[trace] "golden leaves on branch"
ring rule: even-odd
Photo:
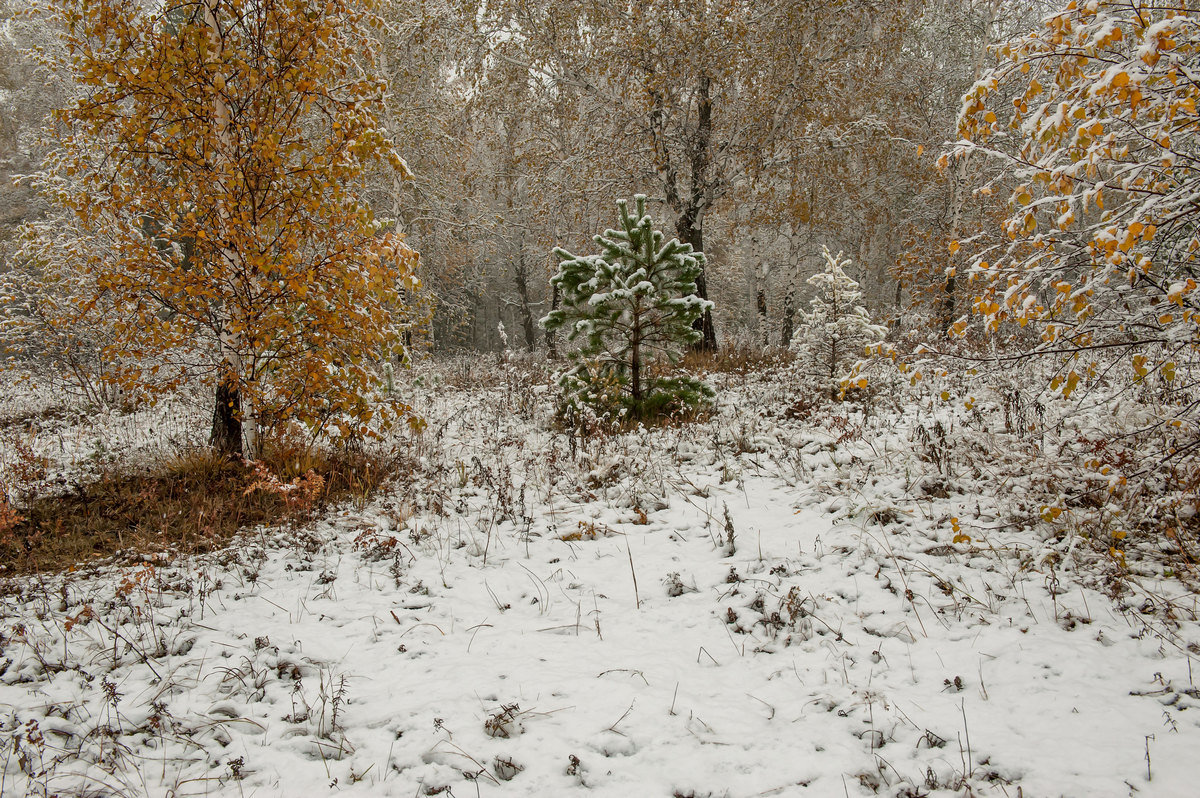
[[[333,427],[355,436],[408,412],[402,402],[381,395],[374,365],[403,355],[404,291],[415,291],[417,257],[395,233],[384,232],[361,199],[367,167],[377,164],[409,175],[380,125],[384,84],[367,72],[376,4],[333,0],[227,0],[205,3],[207,15],[135,6],[115,0],[51,0],[64,21],[67,66],[82,86],[82,99],[56,116],[68,133],[49,163],[56,205],[74,215],[71,246],[54,255],[80,271],[94,308],[104,308],[112,335],[107,352],[125,362],[115,377],[151,391],[173,387],[182,372],[214,381],[225,363],[235,363],[242,405],[269,425],[298,420],[318,430]]]
[[[960,142],[943,160],[979,153],[998,160],[1013,177],[1008,213],[1001,226],[1004,235],[970,254],[974,307],[985,329],[996,332],[1003,323],[1035,324],[1046,351],[1069,353],[1068,361],[1085,351],[1136,351],[1141,359],[1128,361],[1135,378],[1156,371],[1169,383],[1176,379],[1177,360],[1141,351],[1147,340],[1200,352],[1200,304],[1188,284],[1200,244],[1192,234],[1200,215],[1191,199],[1200,186],[1190,159],[1200,133],[1197,109],[1200,86],[1183,78],[1200,67],[1200,21],[1195,13],[1169,4],[1136,0],[1094,0],[1085,4],[1070,3],[1035,30],[993,48],[998,62],[964,95],[959,116]],[[1088,378],[1087,370],[1065,370],[1053,386],[1066,397]],[[1158,331],[1135,338],[1130,330]]]

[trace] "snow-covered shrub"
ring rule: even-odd
[[[603,254],[576,256],[562,249],[554,249],[561,265],[551,282],[561,293],[562,305],[540,321],[546,330],[567,329],[568,341],[583,337],[583,344],[570,355],[574,366],[561,377],[564,411],[587,405],[626,418],[649,419],[695,411],[715,395],[711,388],[695,378],[671,372],[688,346],[702,338],[692,325],[713,304],[696,296],[696,282],[704,263],[704,255],[675,239],[666,242],[645,209],[646,198],[638,194],[632,214],[625,199],[618,202],[621,230],[609,230],[595,238]]]
[[[843,269],[851,263],[839,253],[834,257],[827,248],[822,248],[826,264],[824,270],[813,275],[806,281],[817,290],[810,304],[810,311],[803,314],[803,321],[791,342],[791,348],[797,355],[804,374],[825,385],[835,386],[864,355],[867,347],[882,340],[886,334],[886,327],[872,323],[869,312],[858,303],[862,295],[857,283]]]

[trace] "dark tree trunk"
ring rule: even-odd
[[[764,349],[769,346],[768,309],[765,291],[761,286],[756,290],[756,305],[760,330],[761,344]]]
[[[718,351],[718,347],[711,310],[706,310],[700,319],[694,323],[693,327],[701,332],[702,338],[696,345],[699,350],[714,354]],[[705,274],[702,272],[697,279],[697,295],[702,299],[707,299],[708,295],[707,291]]]
[[[518,262],[514,271],[514,276],[521,305],[521,318],[526,348],[531,353],[535,348],[535,327],[528,287],[528,277],[524,251],[518,255]]]
[[[785,295],[783,305],[781,339],[781,346],[788,349],[794,332],[795,318],[795,286],[790,284]]]
[[[703,214],[711,202],[709,175],[712,165],[711,141],[712,135],[712,105],[710,92],[711,80],[707,75],[702,75],[699,82],[697,100],[697,126],[695,138],[690,147],[690,189],[686,207],[681,215],[677,228],[682,242],[691,244],[694,250],[703,252]],[[711,311],[706,310],[695,326],[703,336],[696,346],[700,350],[715,354],[718,349]],[[702,299],[707,299],[706,271],[702,271],[697,280],[697,294]]]
[[[553,360],[557,359],[558,355],[556,344],[556,338],[552,330],[547,329],[545,332],[545,339],[547,347],[549,359]],[[560,293],[558,284],[554,284],[552,290],[551,306],[550,307],[551,311],[558,309],[560,301]]]
[[[941,305],[941,331],[943,336],[948,334],[955,320],[956,302],[956,277],[952,274],[947,277],[943,287],[943,293]]]
[[[656,167],[669,205],[679,216],[675,225],[680,242],[691,245],[694,251],[703,252],[703,215],[711,205],[717,183],[709,178],[712,167],[712,118],[711,79],[703,74],[699,79],[696,97],[696,128],[684,145],[684,159],[688,165],[688,175],[682,189],[679,170],[668,140],[671,136],[664,111],[665,101],[658,89],[647,86],[652,99],[649,120],[656,158]],[[711,311],[706,311],[693,327],[703,335],[694,346],[697,351],[717,352],[717,344]],[[696,296],[707,301],[706,271],[702,270],[696,281]],[[652,69],[647,77],[654,77]]]
[[[240,395],[236,377],[228,368],[216,388],[214,409],[210,442],[216,453],[231,457],[238,457],[242,455],[243,447],[243,434],[240,407]]]
[[[693,206],[686,209],[677,221],[676,230],[680,241],[691,245],[694,251],[703,252],[703,234],[702,223],[698,221],[699,209]],[[694,322],[693,328],[702,333],[702,338],[694,346],[695,350],[714,353],[718,350],[711,310],[706,310],[702,316]],[[696,281],[697,290],[696,295],[701,299],[708,300],[706,278],[706,271],[702,270]]]
[[[963,208],[967,198],[967,156],[958,159],[952,185],[950,215],[950,240],[957,242]],[[949,263],[951,268],[945,280],[941,302],[941,331],[944,336],[948,334],[955,320],[956,306],[956,282],[954,268],[958,260],[954,253],[951,253]]]
[[[473,293],[471,297],[472,306],[470,320],[470,326],[469,330],[471,347],[476,350],[489,351],[490,347],[486,349],[480,339],[480,330],[484,323],[481,319],[481,315],[484,311],[481,294]]]

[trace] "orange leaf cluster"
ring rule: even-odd
[[[993,48],[999,62],[964,97],[959,118],[960,143],[953,154],[981,153],[1004,162],[1016,178],[1003,228],[1008,240],[976,253],[973,266],[978,292],[973,305],[991,331],[1006,323],[1033,325],[1041,334],[1040,350],[1065,355],[1064,370],[1053,386],[1067,396],[1094,370],[1094,360],[1078,371],[1070,366],[1086,352],[1139,353],[1131,373],[1139,380],[1154,370],[1170,383],[1180,350],[1200,351],[1200,300],[1192,279],[1200,243],[1193,231],[1200,218],[1194,199],[1200,186],[1192,155],[1200,135],[1200,86],[1188,78],[1200,64],[1200,17],[1178,4],[1143,0],[1096,0],[1070,3],[1036,30]]]
[[[46,187],[56,206],[70,214],[69,232],[36,251],[44,273],[73,275],[76,294],[68,306],[50,309],[50,316],[66,325],[98,325],[107,331],[96,347],[111,380],[130,390],[161,391],[198,377],[214,384],[228,368],[236,379],[243,410],[269,430],[293,418],[317,429],[338,428],[344,436],[368,434],[372,424],[406,414],[406,406],[378,393],[377,364],[404,356],[400,335],[406,319],[406,293],[416,289],[417,256],[361,200],[367,167],[378,163],[407,177],[407,170],[379,121],[386,86],[368,74],[372,30],[379,24],[373,3],[340,0],[196,0],[148,8],[118,0],[52,0],[65,25],[63,63],[81,89],[78,101],[55,116],[65,136],[49,162]]]

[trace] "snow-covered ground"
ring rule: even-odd
[[[1039,490],[1053,475],[1052,455],[1027,437],[1004,434],[1001,408],[982,397],[955,411],[914,395],[893,399],[894,409],[812,403],[785,372],[717,377],[720,411],[702,423],[576,439],[551,429],[551,388],[526,382],[520,368],[480,360],[418,371],[412,391],[428,425],[403,443],[409,458],[397,482],[362,506],[344,506],[301,526],[252,530],[219,555],[7,581],[0,606],[0,795],[715,796],[1191,796],[1200,729],[1200,628],[1190,584],[1153,563],[1124,570],[1073,531],[1040,521]],[[113,426],[79,418],[46,453],[89,451],[94,437],[113,447]]]

